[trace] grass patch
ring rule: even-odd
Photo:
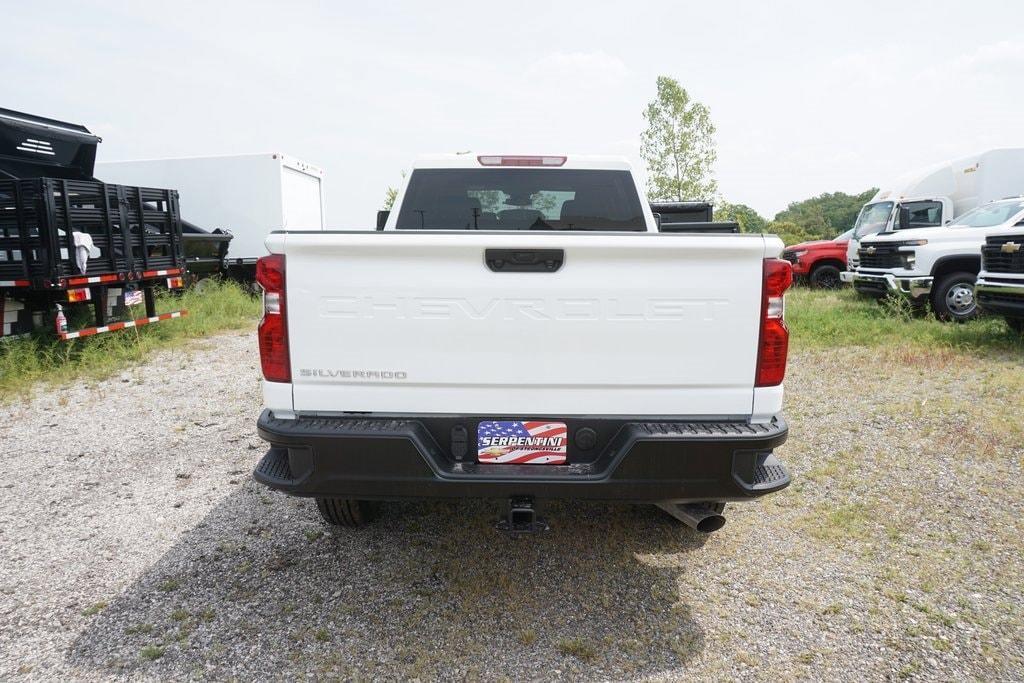
[[[561,654],[575,657],[583,661],[589,662],[595,659],[597,654],[596,650],[593,645],[580,638],[558,640],[556,644],[556,648]]]
[[[830,503],[816,506],[813,512],[804,518],[804,522],[810,535],[820,540],[837,543],[853,540],[863,540],[868,536],[870,529],[870,524],[873,511],[871,507],[861,503],[839,506]]]
[[[9,403],[17,397],[27,395],[37,383],[56,385],[70,383],[84,378],[96,380],[104,378],[143,361],[156,351],[192,339],[206,336],[225,330],[250,328],[259,316],[260,300],[233,282],[212,283],[202,294],[189,290],[179,296],[164,292],[158,296],[157,307],[159,312],[187,309],[188,315],[180,319],[64,342],[57,341],[51,334],[38,333],[26,338],[0,340],[0,404]],[[136,306],[132,318],[144,317],[144,307]]]
[[[150,646],[143,647],[140,652],[140,656],[144,659],[149,661],[153,661],[163,656],[164,652],[164,648],[156,645],[148,645]]]
[[[535,643],[537,639],[537,633],[532,629],[520,630],[517,635],[517,639],[523,646],[529,646]]]
[[[98,613],[107,607],[108,603],[104,601],[100,601],[82,610],[81,614],[84,616],[92,616]]]
[[[171,592],[176,590],[180,588],[181,584],[179,580],[175,578],[169,578],[159,584],[158,589],[163,592]]]
[[[894,350],[911,346],[930,349],[970,350],[983,348],[1024,351],[1024,339],[1012,332],[1001,317],[987,316],[965,324],[943,323],[927,313],[912,313],[906,303],[878,302],[859,295],[850,287],[830,291],[796,287],[787,294],[786,320],[792,335],[792,349],[841,347],[845,346],[888,347]]]

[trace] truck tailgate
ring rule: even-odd
[[[267,239],[269,249],[286,257],[287,318],[295,411],[326,413],[350,411],[521,416],[602,415],[731,416],[751,413],[758,336],[765,241],[760,235],[429,232],[380,232],[278,233]],[[485,262],[486,249],[563,250],[565,260],[554,272],[494,272]]]

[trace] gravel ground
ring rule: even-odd
[[[980,362],[954,353],[836,351],[795,354],[786,388],[792,436],[779,453],[795,473],[793,487],[759,502],[728,506],[726,528],[703,538],[649,507],[562,503],[546,507],[552,531],[512,542],[491,529],[497,502],[390,504],[369,528],[334,533],[321,525],[311,503],[263,490],[249,476],[263,449],[253,427],[259,406],[258,365],[253,335],[235,333],[157,356],[149,364],[103,382],[53,391],[0,412],[0,679],[294,678],[304,676],[379,678],[586,679],[1024,679],[1022,510],[1024,442],[1019,410],[1024,381],[1020,357],[991,357]]]

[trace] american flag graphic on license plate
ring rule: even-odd
[[[567,449],[567,427],[565,423],[542,421],[483,421],[478,424],[478,462],[483,463],[528,464],[565,464]]]

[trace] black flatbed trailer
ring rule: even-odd
[[[60,338],[67,339],[178,317],[184,313],[156,315],[154,290],[156,286],[182,287],[185,259],[177,191],[102,183],[93,177],[96,147],[100,141],[86,127],[0,108],[0,309],[4,318],[0,336],[25,334],[52,321],[63,307],[91,302],[96,326],[72,332],[53,326]],[[146,318],[108,324],[109,317],[122,314],[136,303],[145,303]]]

